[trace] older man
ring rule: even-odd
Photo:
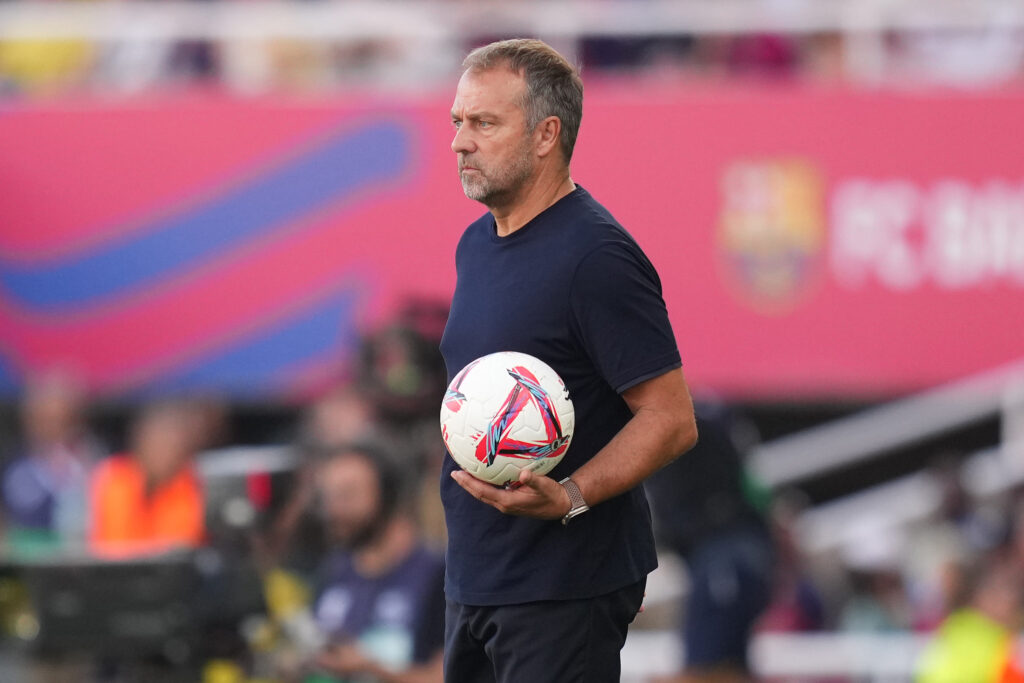
[[[629,625],[641,604],[647,574],[657,565],[649,511],[640,483],[696,442],[692,405],[656,271],[633,239],[603,206],[571,179],[569,165],[582,115],[582,83],[576,70],[557,52],[538,40],[511,40],[480,47],[466,58],[451,113],[455,136],[452,144],[465,194],[490,210],[466,229],[456,251],[457,284],[441,348],[450,377],[475,358],[501,349],[530,353],[551,365],[565,381],[577,411],[573,446],[549,477],[524,471],[517,488],[498,488],[472,478],[447,457],[441,488],[448,528],[445,670],[447,681],[611,682],[620,679],[619,653]]]

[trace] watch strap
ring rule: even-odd
[[[570,500],[570,509],[562,519],[562,524],[567,525],[570,520],[589,510],[589,508],[578,486],[570,477],[566,477],[559,482],[567,492]]]

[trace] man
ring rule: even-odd
[[[336,449],[319,468],[317,475],[318,500],[328,533],[339,549],[324,562],[320,589],[314,605],[314,617],[331,644],[316,658],[317,668],[341,680],[377,681],[383,683],[429,683],[441,680],[443,625],[442,560],[423,544],[413,521],[401,506],[399,471],[384,455],[367,446]]]
[[[4,465],[0,474],[0,508],[6,543],[11,551],[36,548],[40,542],[73,545],[82,543],[87,533],[87,507],[89,475],[92,469],[105,453],[99,441],[89,429],[86,418],[86,395],[74,377],[55,369],[29,379],[19,411],[23,430],[21,441],[10,462]]]
[[[774,565],[774,553],[767,521],[757,505],[749,497],[742,454],[733,440],[734,417],[721,405],[698,401],[694,409],[701,439],[691,452],[656,473],[645,484],[663,544],[681,557],[686,564],[688,590],[680,633],[686,664],[678,674],[656,679],[655,683],[743,683],[752,679],[748,657],[748,647],[756,622],[771,600]]]
[[[132,425],[131,452],[112,456],[101,462],[94,471],[91,483],[91,521],[90,540],[93,551],[103,555],[133,555],[162,552],[179,547],[198,547],[205,542],[204,503],[203,489],[196,467],[195,458],[199,437],[198,415],[194,406],[178,401],[159,401],[144,407]]]
[[[995,551],[976,560],[964,586],[966,603],[953,610],[943,621],[922,653],[915,675],[915,683],[1019,683],[1024,680],[1024,667],[1020,655],[1019,639],[1024,603],[1024,589],[1019,566],[1012,557]]]
[[[582,114],[582,82],[572,65],[539,40],[497,42],[472,52],[465,61],[451,113],[455,131],[453,146],[465,195],[484,204],[490,211],[467,228],[456,250],[457,284],[441,348],[450,378],[473,359],[501,349],[529,353],[550,364],[565,381],[577,413],[573,444],[560,464],[546,477],[523,471],[517,488],[500,489],[472,478],[446,457],[441,490],[449,533],[446,580],[445,679],[452,682],[619,681],[619,654],[629,625],[641,605],[646,576],[657,564],[648,508],[640,482],[696,443],[692,405],[655,270],[631,237],[600,204],[570,178],[569,165]]]

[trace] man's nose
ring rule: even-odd
[[[456,129],[455,135],[450,146],[455,153],[466,153],[474,151],[475,147],[465,125]]]

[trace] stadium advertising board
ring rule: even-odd
[[[10,396],[28,373],[58,361],[79,368],[95,388],[110,395],[203,387],[256,398],[292,395],[334,370],[347,356],[360,330],[375,326],[408,294],[448,298],[454,282],[452,251],[462,229],[482,208],[462,196],[450,147],[449,92],[421,98],[344,98],[321,100],[242,100],[204,95],[122,101],[67,101],[9,106],[0,119],[0,388]],[[1024,117],[1024,96],[1011,94],[891,93],[591,85],[572,175],[624,222],[659,268],[690,381],[696,388],[732,397],[879,397],[918,389],[1015,360],[1024,343],[1024,140],[1012,132]]]

